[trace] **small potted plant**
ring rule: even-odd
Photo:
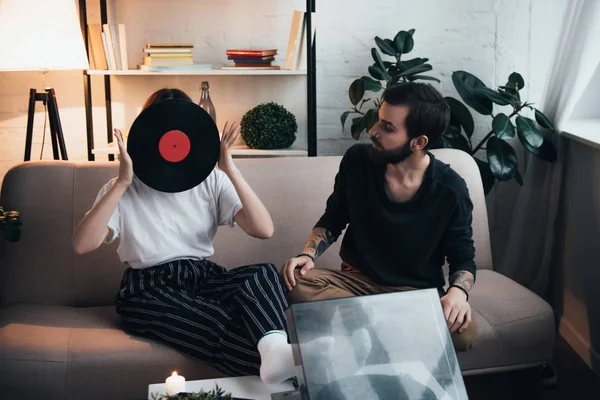
[[[12,210],[6,211],[0,206],[0,236],[9,242],[16,242],[20,239],[21,233],[20,227],[22,224],[20,217],[20,212]]]
[[[296,134],[298,127],[295,116],[281,105],[271,102],[258,105],[250,110],[243,116],[240,124],[241,128],[241,137],[249,148],[254,149],[283,149],[291,146],[296,139]]]
[[[226,393],[223,389],[216,385],[215,389],[208,392],[202,390],[198,392],[186,393],[180,393],[176,395],[164,395],[153,393],[152,396],[152,400],[236,400],[230,393]]]

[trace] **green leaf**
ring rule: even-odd
[[[353,122],[351,128],[351,135],[355,140],[359,140],[364,129],[364,124],[365,124],[364,120],[365,118],[366,117],[362,116],[361,117],[357,117],[353,119]]]
[[[518,184],[522,186],[523,184],[523,179],[518,170],[518,168],[515,174],[515,177],[514,177]]]
[[[409,69],[426,63],[429,59],[427,58],[415,58],[410,60],[402,61],[399,63],[398,68],[399,72],[403,72]]]
[[[411,29],[407,32],[412,36],[413,36],[415,32],[415,29]]]
[[[532,148],[538,148],[543,144],[544,138],[535,125],[535,123],[529,118],[518,115],[516,118],[517,133],[519,138],[524,146],[528,146]]]
[[[379,80],[387,80],[387,76],[386,72],[385,72],[379,68],[374,66],[369,66],[368,69],[369,72],[372,77]]]
[[[537,148],[531,146],[527,143],[522,141],[524,146],[530,153],[539,158],[548,162],[555,162],[557,159],[557,153],[555,148],[553,144],[549,140],[544,138],[542,145]]]
[[[342,127],[343,130],[348,116],[348,115],[352,113],[352,111],[346,111],[341,115],[340,119]]]
[[[493,102],[478,91],[485,88],[486,88],[485,84],[475,76],[465,71],[457,71],[452,74],[452,79],[455,87],[460,96],[465,103],[479,113],[485,115],[491,115],[493,108]]]
[[[417,80],[424,80],[440,82],[440,80],[434,77],[429,76],[425,75],[413,75],[408,78],[412,81]]]
[[[489,194],[495,182],[495,178],[491,171],[489,164],[485,161],[481,160],[477,158],[473,158],[477,164],[479,168],[485,195]]]
[[[487,157],[491,171],[495,178],[501,181],[507,181],[513,178],[517,170],[518,164],[516,153],[510,144],[505,141],[494,136],[491,136],[486,143],[486,147]]]
[[[378,121],[379,120],[378,115],[378,110],[376,109],[372,109],[368,110],[364,118],[364,127],[367,133],[371,130],[371,129]]]
[[[523,77],[518,73],[514,72],[509,76],[507,85],[505,86],[508,86],[518,91],[524,88],[525,87],[525,83]]]
[[[352,82],[352,83],[349,89],[349,94],[350,102],[355,106],[359,103],[362,98],[363,98],[365,90],[365,83],[362,79],[357,79]]]
[[[503,96],[498,92],[488,88],[484,88],[477,91],[486,97],[493,102],[497,104],[502,106],[511,104],[510,103],[510,102],[507,98]]]
[[[359,79],[364,82],[365,86],[365,90],[376,92],[382,89],[382,86],[380,81],[372,79],[372,78],[365,76],[364,76]]]
[[[465,137],[461,133],[457,136],[443,136],[444,144],[445,142],[445,147],[457,149],[464,151],[470,154],[471,150],[469,143]]]
[[[514,126],[512,124],[508,116],[502,113],[498,113],[494,118],[492,124],[492,129],[498,138],[503,139],[514,138],[515,134]]]
[[[452,118],[451,119],[446,129],[443,134],[443,136],[445,136],[449,138],[454,138],[461,135],[461,125],[456,119]]]
[[[383,53],[387,55],[394,56],[396,55],[396,52],[393,43],[390,46],[390,43],[389,39],[384,40],[376,36],[375,38],[375,42],[379,48]]]
[[[387,69],[379,53],[375,47],[374,46],[371,50],[371,54],[373,59],[377,65],[380,69],[385,70]]]
[[[544,128],[553,130],[555,129],[552,123],[542,112],[537,109],[534,109],[535,113],[535,118],[539,125],[543,127]]]
[[[514,94],[513,95],[514,91],[506,90],[501,87],[498,91],[502,97],[503,96],[511,105],[515,105],[519,102],[519,98]]]
[[[465,105],[456,99],[452,97],[444,97],[445,100],[449,106],[451,113],[458,121],[466,133],[467,137],[471,138],[474,131],[474,123],[473,118],[471,114]]]
[[[393,42],[395,46],[396,51],[401,54],[406,54],[413,50],[414,44],[414,40],[412,36],[409,32],[405,31],[399,31],[395,37]]]
[[[433,69],[431,65],[429,64],[422,64],[409,69],[399,74],[399,76],[408,76],[416,74],[423,72],[429,71]]]

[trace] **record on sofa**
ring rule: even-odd
[[[152,105],[141,112],[132,125],[127,139],[127,150],[132,160],[134,173],[142,182],[155,190],[172,193],[186,191],[202,183],[213,170],[219,158],[220,140],[217,126],[208,113],[197,104],[184,99],[168,99]]]

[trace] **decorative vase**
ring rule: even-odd
[[[201,85],[201,98],[199,104],[199,106],[205,110],[211,117],[216,124],[217,122],[216,117],[216,113],[214,105],[211,100],[209,90],[209,84],[207,81],[203,81]]]

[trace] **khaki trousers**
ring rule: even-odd
[[[416,288],[408,287],[403,287],[383,286],[375,283],[366,276],[357,270],[345,271],[322,269],[315,268],[304,275],[300,275],[300,269],[296,269],[295,273],[296,285],[288,295],[289,301],[292,304],[297,303],[357,296],[390,293],[412,290]],[[477,325],[475,320],[472,316],[472,321],[467,329],[461,333],[457,331],[451,335],[454,346],[456,351],[465,351],[471,348],[476,340],[477,336]],[[446,294],[442,292],[440,296]]]

